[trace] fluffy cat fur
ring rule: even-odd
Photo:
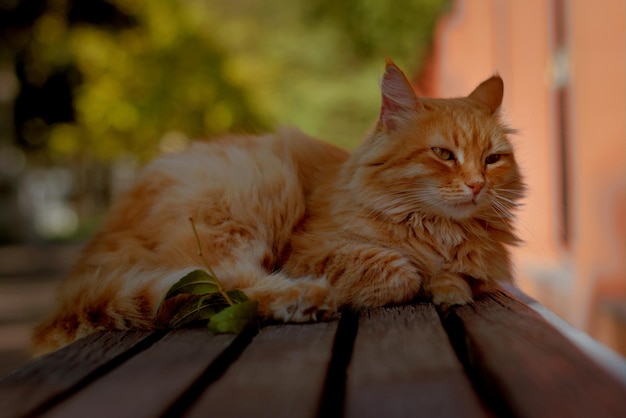
[[[188,219],[193,219],[201,239],[202,251],[226,289],[239,288],[259,303],[260,316],[265,319],[292,322],[326,319],[345,307],[358,309],[406,302],[424,294],[440,305],[464,304],[472,301],[473,291],[512,279],[508,246],[519,243],[512,229],[512,212],[525,190],[508,136],[513,132],[500,121],[499,111],[503,93],[503,82],[497,75],[483,82],[468,97],[449,99],[418,98],[401,70],[389,61],[381,82],[382,104],[378,121],[360,146],[352,154],[288,128],[266,136],[231,136],[207,142],[195,142],[185,152],[156,159],[143,169],[134,186],[114,204],[105,222],[59,290],[57,311],[34,330],[34,347],[39,353],[53,350],[100,329],[158,328],[155,314],[161,299],[172,285],[191,270],[203,268]]]

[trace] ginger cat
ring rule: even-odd
[[[189,271],[203,268],[188,219],[193,218],[206,259],[226,289],[241,288],[252,299],[258,301],[261,318],[290,322],[301,322],[330,318],[339,308],[366,308],[406,302],[425,294],[437,304],[449,305],[471,303],[474,290],[512,279],[508,246],[519,242],[512,229],[512,213],[525,190],[508,136],[513,131],[501,123],[499,115],[504,83],[497,75],[483,82],[466,98],[444,99],[418,98],[401,70],[389,60],[382,81],[382,105],[378,121],[361,145],[351,154],[290,128],[261,137],[233,136],[206,142],[194,142],[186,152],[164,156],[145,166],[134,186],[113,205],[109,216],[59,290],[57,311],[35,329],[34,346],[39,353],[53,350],[96,331],[107,329],[156,328],[156,308],[169,288]]]

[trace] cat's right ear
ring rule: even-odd
[[[422,108],[422,106],[410,83],[403,72],[389,58],[386,63],[386,69],[381,82],[382,102],[378,125],[379,127],[388,131],[394,131],[406,119],[412,114]]]
[[[502,102],[504,87],[503,82],[500,76],[495,75],[481,83],[468,97],[481,103],[486,106],[492,114],[496,113],[500,107]]]

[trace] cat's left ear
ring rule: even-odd
[[[386,69],[381,84],[382,102],[379,120],[379,126],[384,128],[388,131],[394,131],[408,116],[422,108],[422,106],[410,83],[403,72],[388,58],[386,65]]]
[[[500,76],[495,75],[481,83],[468,97],[481,103],[487,106],[492,114],[497,112],[501,105],[503,97],[503,93],[504,87],[503,82]]]

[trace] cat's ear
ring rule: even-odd
[[[382,102],[379,120],[379,127],[382,127],[389,131],[395,130],[399,124],[412,113],[418,111],[422,106],[410,83],[402,71],[388,58],[386,64],[386,69],[381,82]]]
[[[481,83],[468,97],[481,103],[486,105],[492,114],[496,112],[500,107],[502,102],[504,86],[501,77],[497,75],[495,75]]]

